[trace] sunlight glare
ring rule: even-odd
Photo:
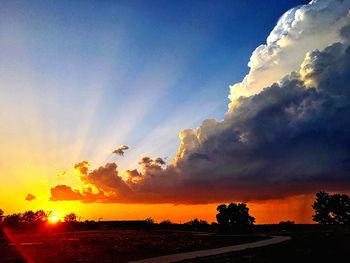
[[[54,224],[56,224],[58,221],[58,217],[55,215],[53,215],[49,217],[49,223]]]

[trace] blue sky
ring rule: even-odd
[[[206,118],[222,118],[227,109],[229,85],[241,81],[248,70],[247,63],[252,52],[257,46],[266,42],[266,38],[281,14],[290,8],[307,1],[2,1],[0,11],[0,78],[2,82],[0,97],[3,109],[1,119],[3,126],[2,145],[13,146],[14,137],[23,151],[23,156],[28,156],[29,152],[45,153],[43,163],[66,169],[79,160],[88,159],[96,165],[106,160],[116,160],[109,152],[121,143],[131,146],[129,155],[118,163],[127,168],[134,167],[138,159],[144,155],[173,157],[178,146],[178,133],[183,129],[196,127]]]

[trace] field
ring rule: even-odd
[[[146,229],[129,229],[119,228],[99,230],[73,231],[51,231],[47,230],[35,231],[11,231],[7,229],[0,237],[0,248],[1,262],[119,262],[123,262],[157,256],[205,249],[245,243],[264,239],[263,235],[277,235],[292,236],[291,240],[279,244],[202,258],[184,261],[183,262],[209,263],[228,262],[282,262],[295,262],[299,261],[308,262],[337,262],[344,258],[350,258],[350,231],[349,227],[300,226],[296,225],[283,228],[276,226],[258,226],[251,235],[226,235],[191,231],[187,230],[158,228]]]
[[[329,227],[317,226],[290,232],[285,231],[271,234],[281,234],[291,236],[291,240],[278,244],[270,246],[257,248],[202,258],[198,259],[182,261],[182,263],[223,263],[227,262],[244,263],[265,263],[269,262],[273,263],[288,262],[286,263],[299,262],[349,262],[350,256],[350,229],[347,227]]]
[[[186,231],[162,230],[136,230],[110,229],[108,230],[101,230],[58,232],[39,231],[35,232],[20,232],[5,230],[6,234],[1,237],[0,242],[0,253],[2,256],[1,262],[24,262],[24,258],[29,262],[73,262],[123,262],[150,257],[209,248],[213,248],[259,240],[264,238],[255,236],[233,236],[209,235]]]

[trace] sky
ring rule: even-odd
[[[157,220],[169,219],[181,223],[196,217],[214,221],[217,203],[233,201],[247,201],[259,224],[291,219],[300,222],[311,222],[313,194],[317,189],[349,191],[350,187],[348,176],[349,144],[349,121],[345,120],[349,107],[349,95],[343,88],[348,70],[346,45],[349,39],[349,1],[324,0],[303,6],[307,1],[4,1],[0,3],[0,124],[0,207],[8,213],[34,209],[51,210],[60,215],[73,211],[85,219],[143,219],[151,216]],[[330,62],[339,64],[328,66],[337,70],[319,73],[319,65],[325,68]],[[122,145],[127,146],[121,155],[112,152]],[[324,48],[338,42],[342,45]],[[321,53],[307,53],[317,49]],[[330,82],[335,89],[328,88]]]

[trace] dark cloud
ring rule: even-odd
[[[129,176],[129,177],[134,178],[138,177],[142,177],[142,176],[138,171],[137,169],[132,169],[134,170],[128,170],[126,171]]]
[[[112,153],[122,156],[124,156],[125,151],[129,149],[129,147],[125,145],[122,145],[120,146],[112,152]]]
[[[118,175],[117,164],[109,163],[91,172],[82,169],[82,181],[92,185],[102,193],[99,202],[138,203],[206,203],[233,200],[250,200],[280,198],[292,195],[312,193],[321,189],[330,191],[350,189],[350,73],[350,51],[348,44],[336,43],[321,51],[316,50],[307,54],[299,72],[293,72],[281,80],[253,96],[239,98],[226,114],[222,121],[206,120],[197,130],[187,129],[181,133],[179,150],[173,163],[163,168],[164,160],[145,157],[140,160],[141,170],[128,170],[129,180],[124,180]],[[84,201],[86,194],[66,189],[70,196]]]
[[[153,161],[157,164],[161,165],[165,165],[166,163],[163,158],[157,157],[159,158],[157,158]]]
[[[185,133],[176,166],[187,179],[187,184],[195,186],[201,181],[201,189],[211,189],[220,185],[221,193],[226,193],[227,198],[251,198],[255,199],[268,198],[313,191],[321,188],[350,188],[350,177],[348,173],[350,166],[350,106],[350,92],[348,84],[350,80],[350,54],[348,46],[336,43],[321,52],[316,50],[308,54],[299,73],[293,73],[286,77],[279,83],[266,88],[259,94],[245,98],[241,98],[236,106],[227,113],[223,122],[207,121],[195,131]]]
[[[345,26],[340,29],[340,33],[341,37],[342,37],[347,40],[349,41],[350,39],[350,25],[347,25]]]
[[[32,201],[36,199],[37,198],[33,195],[28,193],[26,197],[25,198],[26,201]]]
[[[141,165],[142,165],[145,170],[150,170],[155,169],[157,170],[162,169],[162,165],[165,165],[166,163],[163,158],[158,157],[158,158],[153,159],[149,157],[145,156],[147,157],[143,157],[138,163]]]

